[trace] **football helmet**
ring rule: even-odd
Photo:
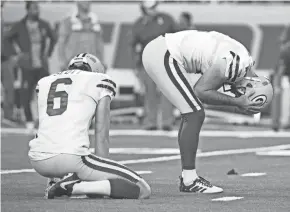
[[[141,7],[143,7],[145,9],[151,9],[157,7],[157,6],[159,3],[159,1],[157,0],[143,0],[141,3]]]
[[[105,73],[105,69],[103,65],[97,57],[91,54],[87,53],[83,53],[76,55],[69,63],[68,68],[71,69],[78,69],[86,71],[102,73]]]
[[[232,92],[236,97],[243,95],[249,90],[253,89],[256,93],[251,97],[251,101],[257,102],[261,102],[262,109],[263,108],[264,108],[270,104],[273,98],[273,88],[268,78],[264,77],[256,76],[258,77],[245,77],[235,83],[231,84],[231,88],[228,91]]]

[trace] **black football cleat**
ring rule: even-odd
[[[71,197],[74,184],[81,182],[81,180],[76,177],[77,176],[73,174],[65,177],[61,180],[53,184],[49,187],[47,189],[45,194],[45,198],[49,199],[53,199],[56,197],[66,196]]]

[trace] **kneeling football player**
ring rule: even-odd
[[[67,70],[41,79],[38,83],[37,91],[38,95],[39,128],[36,136],[29,144],[29,155],[32,166],[40,175],[50,178],[62,178],[61,180],[51,185],[46,191],[46,197],[50,199],[64,195],[70,196],[84,194],[90,196],[107,196],[113,198],[127,198],[132,199],[145,198],[149,198],[151,192],[150,187],[144,179],[135,172],[113,160],[105,159],[109,153],[110,102],[116,93],[116,85],[108,75],[104,74],[104,68],[100,61],[94,55],[84,53],[78,55],[72,59]],[[95,115],[95,154],[91,154],[89,149],[90,145],[89,136],[89,126]]]
[[[176,108],[180,111],[182,118],[181,125],[179,130],[178,139],[181,157],[182,169],[180,188],[180,192],[218,193],[223,191],[221,187],[214,186],[208,181],[198,175],[196,171],[196,154],[198,146],[200,131],[204,121],[205,115],[203,104],[235,106],[243,110],[253,113],[259,112],[261,107],[260,103],[251,100],[255,92],[249,92],[236,98],[224,94],[217,91],[225,83],[233,84],[247,76],[255,76],[252,70],[253,61],[247,50],[242,44],[226,35],[216,32],[205,32],[193,30],[189,30],[175,33],[168,33],[153,40],[146,46],[143,52],[142,59],[145,70],[155,83],[160,90]],[[202,75],[196,83],[192,80],[191,76],[198,74]]]

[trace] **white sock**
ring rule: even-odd
[[[105,196],[109,196],[111,193],[111,186],[109,181],[107,180],[104,180],[100,181],[83,181],[79,183],[74,184],[72,194],[74,195],[89,194],[93,194]]]
[[[192,184],[193,181],[198,178],[198,176],[196,172],[196,169],[192,169],[194,170],[184,170],[182,171],[182,175],[183,181],[186,186]]]

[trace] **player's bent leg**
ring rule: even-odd
[[[128,198],[132,199],[145,198],[149,198],[151,191],[150,187],[146,181],[139,175],[127,167],[115,161],[103,158],[98,157],[92,154],[80,157],[83,163],[81,171],[77,173],[80,179],[87,181],[104,181],[109,182],[110,188],[110,194],[105,195],[115,198]],[[75,187],[79,187],[81,190],[82,183],[81,183]],[[83,188],[87,187],[84,184]],[[86,192],[90,192],[88,189]],[[89,194],[94,194],[93,192]]]
[[[49,187],[46,193],[46,197],[51,200],[55,197],[77,195],[89,195],[108,196],[112,198],[126,198],[130,199],[149,198],[151,192],[150,187],[143,178],[128,168],[114,161],[97,157],[96,155],[81,156],[65,154],[60,154],[60,155],[41,161],[32,161],[31,163],[34,169],[43,176],[48,177],[60,177],[68,173],[75,173],[66,176],[62,179]]]
[[[96,155],[81,156],[65,154],[61,154],[45,160],[37,161],[30,161],[33,167],[40,175],[47,177],[61,177],[68,173],[75,173],[66,176],[62,179],[52,185],[47,189],[46,196],[49,200],[55,197],[77,195],[83,194],[88,195],[108,196],[112,198],[126,198],[130,199],[149,198],[151,192],[150,187],[143,178],[128,168],[114,161],[97,157]]]

